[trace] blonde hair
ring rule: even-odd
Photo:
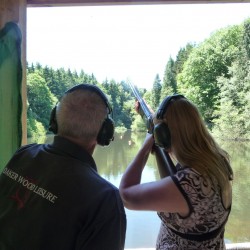
[[[58,135],[64,136],[68,136],[74,138],[81,139],[87,143],[96,138],[99,132],[103,122],[107,116],[108,111],[106,105],[100,96],[96,93],[90,90],[84,89],[79,89],[72,92],[65,94],[62,98],[57,108],[56,114],[56,118],[58,125]]]
[[[228,153],[219,146],[209,132],[198,110],[195,105],[185,98],[181,98],[179,99],[170,101],[169,105],[163,117],[163,121],[166,122],[169,128],[171,136],[171,150],[174,154],[181,165],[191,167],[195,169],[203,175],[207,175],[217,180],[222,191],[226,190],[229,184],[229,180],[233,178],[233,172],[230,165]]]

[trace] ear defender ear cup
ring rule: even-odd
[[[102,146],[108,146],[114,139],[114,129],[115,131],[114,121],[109,117],[105,119],[99,132],[97,138],[97,143]]]
[[[165,149],[170,149],[171,147],[171,134],[167,124],[165,122],[161,122],[155,126],[154,129],[153,133],[156,146],[157,145]],[[172,100],[176,100],[181,98],[185,98],[183,95],[175,94],[171,96],[168,96],[163,100],[158,109],[156,116],[156,118],[162,120],[165,113],[171,101]]]
[[[167,124],[163,122],[162,122],[158,124],[154,127],[154,132],[153,132],[155,143],[158,146],[163,148],[168,149],[171,147],[171,137],[169,129]]]
[[[57,127],[56,114],[56,105],[52,110],[51,112],[49,126],[49,131],[54,132],[52,133],[57,134],[58,126]]]
[[[101,99],[102,99],[106,106],[108,111],[107,117],[104,121],[99,132],[97,137],[97,141],[99,145],[105,146],[110,144],[110,142],[114,140],[114,133],[115,127],[113,119],[111,118],[112,110],[107,98],[105,95],[97,86],[89,84],[79,84],[66,91],[65,94],[81,89],[89,90],[94,92],[99,95]],[[58,131],[58,127],[56,119],[56,105],[52,110],[51,112],[49,128],[49,131],[52,131],[56,135]]]

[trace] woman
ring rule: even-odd
[[[197,108],[188,100],[183,95],[174,95],[166,98],[159,107],[156,117],[155,124],[154,135],[148,134],[142,146],[133,160],[127,168],[122,178],[120,185],[120,193],[125,206],[129,209],[138,210],[146,210],[157,211],[162,222],[156,245],[156,249],[160,250],[171,249],[225,249],[224,236],[224,228],[231,210],[232,196],[231,182],[233,175],[231,167],[229,163],[228,154],[218,145],[210,134],[201,118]],[[159,180],[148,183],[140,183],[143,169],[151,152],[155,143],[167,150],[173,160],[177,162],[177,171],[175,175],[165,177]]]

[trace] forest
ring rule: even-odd
[[[166,58],[166,66],[162,80],[157,72],[151,89],[146,89],[140,88],[139,91],[148,104],[155,110],[166,96],[175,93],[183,94],[195,104],[197,105],[208,127],[213,134],[218,137],[225,140],[250,140],[250,95],[250,18],[239,25],[234,25],[219,29],[213,33],[206,39],[198,44],[193,44],[189,43],[179,50],[175,58]],[[107,96],[113,109],[113,118],[115,122],[116,132],[120,132],[129,129],[136,131],[145,131],[146,127],[141,117],[136,114],[134,110],[135,99],[127,82],[125,81],[118,82],[113,79],[104,79],[103,82],[98,82],[93,74],[86,74],[83,69],[79,72],[64,68],[54,69],[48,66],[42,66],[40,63],[32,64],[27,63],[27,102],[28,110],[27,117],[28,137],[36,137],[45,135],[49,133],[48,129],[51,109],[56,105],[65,91],[74,86],[81,83],[86,83],[96,85],[102,89]]]

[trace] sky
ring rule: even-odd
[[[170,56],[175,60],[178,51],[186,46],[188,42],[199,44],[217,30],[228,26],[241,24],[246,18],[250,18],[250,3],[225,3],[223,4],[185,4],[145,5],[92,6],[62,7],[30,7],[27,11],[27,60],[29,64],[38,62],[43,66],[48,66],[54,69],[63,68],[78,72],[82,69],[87,74],[94,74],[100,83],[106,79],[118,81],[129,80],[139,87],[151,89],[157,73],[162,81],[165,69]]]

